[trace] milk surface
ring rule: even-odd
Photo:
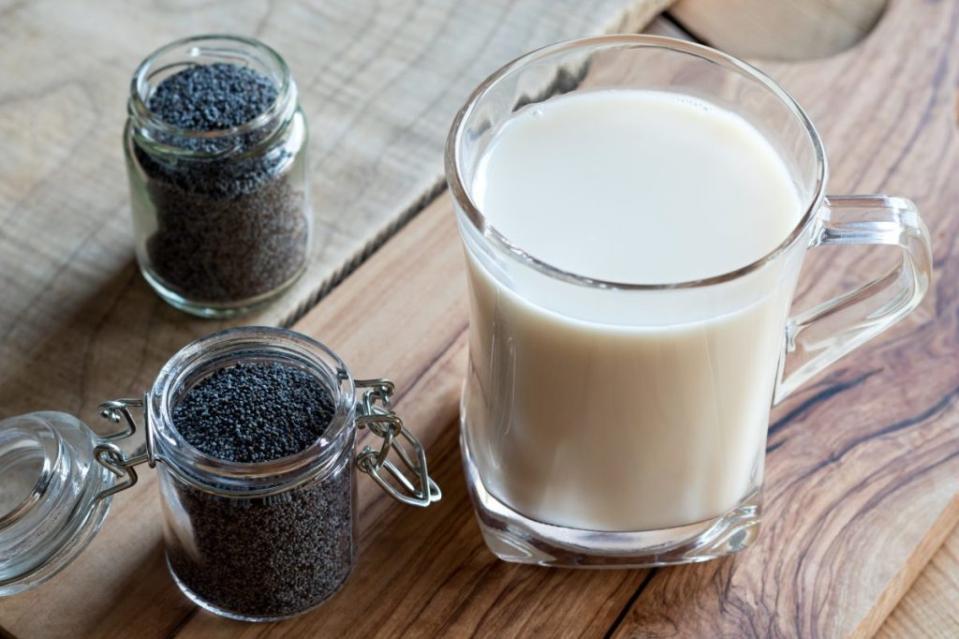
[[[658,530],[703,521],[725,513],[759,486],[766,428],[793,281],[764,277],[738,286],[754,286],[742,307],[695,313],[696,319],[655,309],[673,308],[669,293],[588,291],[574,284],[552,285],[544,296],[542,276],[521,265],[499,272],[471,250],[466,251],[471,295],[470,367],[463,402],[467,444],[487,491],[529,518],[570,527],[612,531]],[[523,110],[504,125],[478,161],[471,195],[488,222],[519,248],[559,269],[596,279],[645,284],[678,283],[722,274],[750,264],[779,246],[800,220],[803,206],[785,163],[762,135],[738,115],[697,100],[661,91],[610,90],[568,95]],[[677,294],[675,309],[687,303]]]
[[[581,275],[622,282],[665,283],[693,280],[729,272],[752,262],[777,247],[797,224],[801,204],[787,168],[766,139],[738,115],[695,99],[653,91],[608,90],[562,97],[526,110],[507,123],[482,158],[474,179],[473,197],[488,221],[515,244],[550,264]]]

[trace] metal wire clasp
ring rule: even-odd
[[[441,499],[442,493],[437,484],[429,477],[425,452],[421,444],[411,432],[405,428],[402,419],[391,410],[390,400],[395,388],[391,381],[384,379],[355,380],[356,387],[368,389],[358,401],[356,423],[358,428],[366,428],[383,440],[379,450],[367,445],[357,454],[356,463],[359,470],[371,476],[387,493],[400,502],[414,506],[425,507]],[[391,451],[401,460],[407,471],[413,475],[414,481],[410,480],[402,470],[388,458]],[[403,490],[387,480],[382,473],[384,469]],[[400,442],[405,439],[410,448],[411,452]]]
[[[140,399],[126,398],[105,402],[98,407],[100,416],[114,423],[124,422],[124,428],[101,439],[101,443],[94,448],[94,454],[96,461],[113,473],[118,479],[112,486],[100,492],[95,498],[99,500],[131,487],[137,482],[138,477],[134,467],[147,462],[152,469],[156,465],[153,455],[152,434],[144,411],[145,429],[145,445],[129,458],[114,442],[132,436],[137,430],[136,422],[130,412],[129,408],[143,408],[144,400]]]

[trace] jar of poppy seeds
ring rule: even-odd
[[[146,281],[170,304],[198,316],[221,317],[240,314],[272,299],[289,287],[305,269],[311,243],[312,221],[307,180],[307,122],[298,104],[297,87],[283,58],[260,41],[236,36],[205,35],[176,41],[152,53],[138,66],[131,83],[124,143],[130,189],[137,259]]]
[[[242,327],[215,333],[183,348],[165,364],[145,398],[115,400],[102,405],[103,415],[124,428],[113,436],[100,437],[74,416],[55,412],[32,413],[0,421],[0,480],[9,499],[0,500],[0,596],[14,594],[45,581],[70,562],[99,530],[113,495],[137,482],[137,465],[156,467],[163,514],[164,538],[168,568],[182,592],[200,606],[219,615],[246,621],[269,621],[294,616],[321,604],[341,588],[357,563],[356,470],[366,473],[394,498],[406,504],[425,507],[440,499],[440,490],[429,477],[424,449],[389,406],[393,385],[385,380],[355,380],[341,359],[321,343],[283,328]],[[123,445],[137,429],[135,409],[142,409],[145,446],[125,453]],[[369,429],[371,436],[357,449],[358,432]]]

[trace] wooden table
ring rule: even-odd
[[[280,302],[242,323],[289,324],[330,344],[363,376],[390,374],[400,386],[399,408],[426,445],[446,497],[434,510],[413,511],[394,504],[369,482],[361,482],[362,560],[347,589],[318,611],[283,624],[237,625],[200,612],[178,593],[163,564],[155,479],[146,471],[137,487],[116,497],[102,532],[73,565],[35,591],[0,601],[0,635],[17,637],[398,636],[867,636],[878,629],[886,637],[959,636],[959,533],[949,534],[959,517],[958,332],[959,256],[953,255],[959,218],[951,210],[959,199],[956,84],[959,77],[959,2],[894,0],[867,39],[845,52],[815,61],[758,63],[797,97],[820,128],[831,154],[831,192],[888,192],[910,196],[921,206],[935,238],[934,296],[918,314],[821,377],[776,411],[770,442],[766,527],[756,546],[736,558],[670,570],[577,572],[498,563],[483,547],[465,494],[456,443],[457,396],[465,360],[466,317],[461,257],[441,172],[442,144],[454,111],[481,77],[520,52],[559,39],[609,31],[632,32],[644,27],[668,0],[501,0],[289,3],[243,0],[229,4],[37,2],[0,2],[0,218],[0,336],[0,415],[52,407],[75,412],[93,425],[99,400],[142,393],[167,357],[189,340],[228,324],[190,319],[159,302],[142,280],[133,261],[127,195],[119,138],[128,78],[139,59],[158,45],[191,32],[237,32],[259,36],[283,52],[297,77],[312,128],[313,190],[318,226],[317,255],[306,278]],[[813,255],[805,269],[800,305],[846,288],[890,258],[887,253]],[[674,15],[699,35],[696,8],[694,0],[683,0]],[[649,29],[687,37],[672,21],[659,19]]]

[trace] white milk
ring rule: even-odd
[[[707,520],[727,512],[759,485],[770,404],[792,281],[759,276],[732,284],[751,301],[736,308],[722,289],[696,311],[682,295],[589,290],[573,284],[551,282],[524,266],[498,270],[467,250],[471,296],[471,360],[464,401],[467,442],[486,489],[513,509],[539,521],[592,530],[631,531],[670,528]],[[801,219],[801,201],[785,164],[763,136],[739,116],[695,100],[663,92],[612,90],[564,96],[522,111],[499,131],[476,167],[472,198],[492,226],[528,253],[560,269],[593,278],[632,283],[674,283],[724,274],[759,259],[782,243]]]

